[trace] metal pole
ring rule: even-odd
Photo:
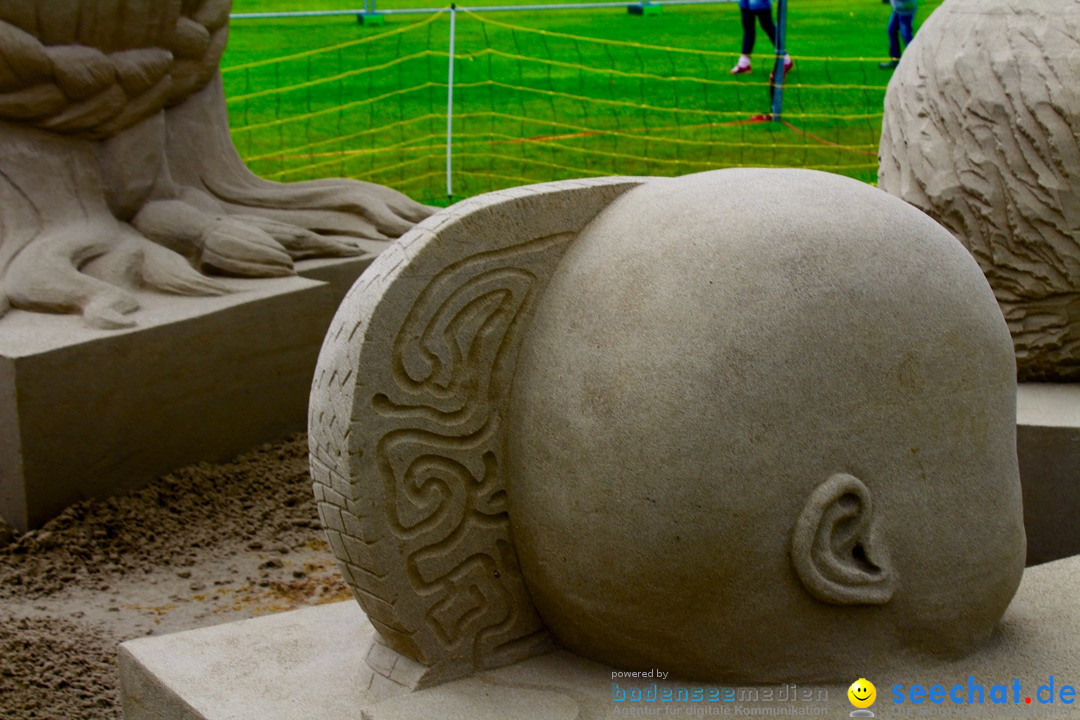
[[[771,117],[773,122],[780,122],[782,118],[783,90],[784,80],[784,60],[786,53],[786,36],[787,0],[778,0],[776,36],[776,58],[773,72]]]
[[[456,9],[456,5],[452,3],[450,7],[450,23],[449,46],[448,75],[447,106],[446,173],[446,188],[448,199],[453,197],[452,186],[452,132],[455,47]]]

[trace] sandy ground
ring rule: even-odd
[[[0,718],[74,720],[121,717],[117,685],[116,646],[126,639],[221,623],[351,597],[340,577],[320,529],[307,468],[307,440],[300,436],[281,444],[265,446],[224,465],[201,464],[175,472],[138,491],[117,498],[76,504],[38,531],[17,535],[0,521]]]

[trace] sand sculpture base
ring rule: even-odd
[[[304,429],[312,375],[326,329],[344,294],[375,255],[354,258],[298,262],[298,276],[271,280],[228,280],[243,291],[219,297],[177,299],[171,296],[148,293],[140,295],[139,326],[129,330],[105,331],[87,327],[79,317],[12,311],[0,320],[0,515],[20,530],[39,526],[75,501],[121,493],[186,464],[225,459],[258,445]]]
[[[126,720],[285,719],[317,713],[320,718],[382,720],[427,717],[474,719],[518,717],[545,719],[635,717],[710,717],[766,715],[781,708],[796,716],[846,718],[852,710],[843,684],[734,688],[716,685],[724,699],[718,702],[648,702],[650,688],[680,687],[652,679],[612,678],[613,669],[561,651],[429,689],[415,689],[423,668],[382,645],[360,607],[349,601],[123,644],[120,653],[121,689]],[[972,659],[924,665],[890,678],[870,678],[878,687],[877,715],[1006,718],[1022,713],[1031,718],[1059,717],[1079,706],[1064,704],[1080,677],[1080,619],[1074,609],[1080,593],[1080,555],[1080,530],[1074,521],[1080,500],[1080,386],[1027,384],[1018,387],[1018,434],[1030,564],[1045,563],[1029,569],[991,645]],[[908,696],[913,684],[951,688],[960,683],[966,700],[970,674],[985,695],[983,704],[931,703],[929,696],[916,706]],[[645,700],[614,702],[612,682],[627,690],[641,688]],[[1006,685],[1007,703],[994,704],[988,697],[994,685]],[[904,684],[905,703],[893,704],[893,685]],[[1014,701],[1016,679],[1020,682],[1019,705]],[[1055,702],[1044,703],[1052,683]]]
[[[411,662],[375,642],[374,630],[356,603],[348,601],[159,637],[137,639],[120,646],[121,688],[125,720],[274,720],[316,716],[325,720],[403,720],[407,718],[581,720],[621,717],[713,717],[767,715],[781,708],[798,717],[847,718],[853,709],[846,696],[847,684],[739,688],[699,683],[702,690],[714,687],[729,700],[716,702],[613,701],[613,682],[623,689],[677,688],[678,684],[652,679],[612,679],[612,669],[559,651],[426,690],[410,691],[402,688],[416,673]],[[878,717],[1066,717],[1080,708],[1063,702],[1080,681],[1080,618],[1074,610],[1080,593],[1080,556],[1029,569],[989,648],[963,661],[930,663],[894,677],[868,678],[877,685],[878,699],[872,709]],[[982,686],[983,704],[953,704],[946,693],[958,684],[964,686],[960,696],[967,699],[970,674],[972,687]],[[927,696],[916,706],[907,695],[917,682],[928,691],[936,684],[945,687],[945,700],[935,705]],[[996,704],[989,698],[994,685],[1006,685],[1008,702]],[[904,704],[894,704],[894,685],[904,684]],[[1013,702],[1015,679],[1020,682],[1019,704]],[[1054,703],[1045,701],[1052,681]]]
[[[1017,419],[1018,423],[1017,442],[1027,538],[1027,565],[1032,565],[1080,554],[1080,462],[1080,383],[1026,383],[1018,385]]]

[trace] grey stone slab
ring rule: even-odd
[[[733,692],[728,702],[613,702],[613,681],[622,689],[679,686],[650,678],[613,678],[611,668],[559,651],[418,692],[401,691],[381,700],[372,694],[376,674],[365,661],[374,640],[374,630],[358,606],[350,601],[169,635],[131,641],[122,645],[119,658],[125,720],[281,720],[314,716],[323,720],[400,720],[416,718],[531,718],[549,720],[650,716],[685,717],[750,715],[788,707],[813,709],[803,716],[846,718],[853,709],[846,696],[847,686],[806,684],[751,687],[699,684],[695,687]],[[877,687],[878,699],[871,709],[880,717],[1064,718],[1080,712],[1061,702],[1063,686],[1080,686],[1080,556],[1028,569],[1013,601],[994,636],[979,653],[956,661],[923,659],[884,676],[868,677]],[[907,697],[913,685],[951,687],[962,683],[965,697],[969,674],[984,691],[983,704],[913,703]],[[988,694],[996,683],[1009,686],[1009,704],[991,704]],[[1036,692],[1054,677],[1055,703],[1040,703]],[[1011,703],[1014,679],[1021,683],[1020,704]],[[894,704],[895,686],[903,685],[904,704]],[[783,691],[797,699],[781,702]],[[813,700],[800,699],[809,691]]]
[[[1049,427],[1072,428],[1080,427],[1080,383],[1019,383],[1017,389],[1017,422],[1020,427]]]
[[[374,631],[357,604],[349,601],[163,636],[125,642],[120,648],[120,675],[124,716],[129,720],[201,720],[207,718],[247,718],[265,720],[317,717],[326,720],[355,720],[370,697],[366,689],[372,673],[365,663],[365,648],[372,643]]]
[[[72,315],[50,315],[14,310],[0,319],[0,516],[21,530],[40,525],[75,501],[127,491],[164,473],[194,462],[221,460],[304,428],[311,380],[322,339],[342,295],[372,259],[368,257],[303,263],[300,271],[326,280],[298,277],[253,281],[228,281],[244,291],[219,297],[182,299],[153,293],[141,293],[140,326],[126,330],[98,330]]]
[[[1080,553],[1080,384],[1052,383],[1023,383],[1018,386],[1017,409],[1017,444],[1027,538],[1027,565],[1034,565]]]

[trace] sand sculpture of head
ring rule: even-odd
[[[949,233],[910,205],[853,180],[807,170],[725,170],[673,179],[621,178],[534,186],[472,199],[426,221],[378,262],[345,299],[324,347],[311,400],[312,468],[327,534],[357,597],[389,646],[429,668],[428,682],[520,659],[554,641],[593,659],[628,669],[660,668],[696,680],[760,682],[840,679],[885,669],[900,656],[963,655],[988,637],[1019,584],[1025,547],[1015,449],[1015,365],[1007,328],[977,263]]]
[[[1080,381],[1080,81],[1080,0],[1029,2],[1022,0],[946,0],[919,29],[919,41],[906,51],[886,93],[880,153],[879,186],[918,207],[949,229],[975,256],[991,284],[1012,333],[1021,380]]]

